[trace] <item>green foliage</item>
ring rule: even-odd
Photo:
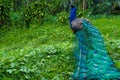
[[[74,46],[74,43],[72,43],[73,34],[68,25],[69,24],[68,20],[68,16],[69,16],[68,12],[64,12],[69,10],[69,0],[37,0],[38,2],[31,0],[24,0],[26,1],[21,0],[20,6],[19,4],[18,4],[20,0],[16,3],[13,2],[13,0],[0,0],[0,10],[2,6],[5,7],[4,11],[0,11],[0,15],[2,12],[2,21],[0,21],[0,26],[6,24],[9,22],[13,25],[6,29],[4,27],[0,29],[0,61],[1,59],[0,66],[0,80],[40,80],[71,80],[70,77],[72,73],[74,70],[75,65],[73,65],[74,63],[74,59],[72,54],[72,50]],[[98,15],[93,19],[91,19],[91,22],[102,32],[106,45],[106,47],[109,53],[114,60],[116,64],[115,64],[119,69],[120,67],[119,57],[120,51],[120,33],[119,35],[120,29],[120,23],[118,22],[120,18],[120,16],[112,17],[105,17],[99,18],[102,17]],[[78,16],[80,17],[85,16],[85,17],[92,13],[92,9],[94,11],[92,4],[92,0],[86,0],[86,1],[88,5],[88,10],[85,10],[83,14],[82,9],[82,5],[81,1],[83,0],[79,0],[75,2],[77,7],[80,8],[78,12]],[[100,13],[106,12],[111,5],[105,1],[105,2],[98,4],[97,7],[98,7],[97,12]],[[26,25],[31,27],[28,29],[23,29],[17,27],[22,27],[25,23],[26,20]],[[32,24],[30,24],[34,22],[38,21],[36,25]],[[38,24],[43,22],[43,20],[45,24],[41,25]],[[15,4],[14,8],[13,4]],[[6,27],[8,27],[7,24]]]
[[[1,60],[0,67],[1,69],[0,74],[1,72],[0,79],[6,80],[4,79],[8,78],[12,80],[13,79],[25,80],[28,79],[34,80],[35,79],[44,79],[42,78],[49,79],[53,79],[58,76],[58,78],[64,80],[62,77],[63,76],[67,79],[67,78],[68,77],[63,75],[66,74],[70,75],[69,72],[71,72],[72,66],[67,68],[67,69],[71,71],[67,72],[62,72],[66,69],[65,66],[66,68],[69,60],[70,60],[69,55],[68,55],[65,53],[61,53],[61,55],[55,54],[51,52],[51,53],[46,53],[46,54],[41,52],[41,49],[43,49],[47,52],[48,52],[48,49],[45,50],[44,48],[35,48],[28,51],[30,52],[25,55],[26,54],[20,54],[24,52],[25,53],[24,49],[19,51],[21,52],[18,56],[14,57],[4,58]],[[51,50],[50,48],[49,50]],[[56,73],[53,73],[54,72]],[[33,75],[35,76],[32,76]]]
[[[10,22],[10,15],[9,14],[11,5],[8,3],[11,1],[6,0],[8,1],[1,0],[0,3],[0,27],[6,24],[9,24]]]
[[[102,1],[98,3],[91,3],[94,4],[90,7],[91,9],[89,10],[91,10],[93,14],[107,14],[111,13],[112,9],[112,5],[113,7],[112,2],[113,1],[105,0],[103,1]]]
[[[1,15],[2,13],[0,24],[0,26],[2,26],[6,24],[18,25],[22,25],[22,28],[25,24],[27,26],[25,27],[30,27],[30,24],[33,23],[41,23],[39,24],[46,22],[43,20],[48,20],[50,18],[52,20],[63,23],[65,20],[65,24],[69,22],[66,22],[68,14],[70,7],[70,2],[71,0],[40,0],[9,0],[1,0],[0,3],[0,8],[4,10],[0,10]],[[78,17],[88,17],[92,15],[90,14],[101,14],[105,13],[106,14],[111,13],[112,10],[114,6],[119,5],[119,1],[115,1],[113,2],[110,0],[106,0],[104,1],[98,0],[102,2],[100,2],[96,4],[92,1],[94,0],[86,0],[85,3],[85,9],[83,12],[83,0],[79,0],[75,1],[75,6],[77,7],[78,11]],[[51,18],[51,16],[56,16],[57,17],[52,17],[52,19]],[[4,9],[2,8],[3,6],[4,8]],[[50,16],[48,15],[52,15]]]
[[[61,24],[44,24],[43,26],[37,25],[32,25],[32,27],[28,29],[11,29],[9,33],[11,34],[7,35],[6,35],[2,38],[0,38],[0,42],[3,42],[0,44],[4,43],[2,44],[4,45],[0,45],[1,50],[0,51],[0,61],[1,59],[0,66],[0,79],[3,80],[9,79],[10,80],[16,79],[17,80],[27,80],[25,79],[31,80],[38,79],[42,80],[47,79],[55,80],[57,79],[59,80],[70,79],[70,76],[73,71],[74,64],[73,66],[74,60],[72,53],[72,38],[73,36],[68,26],[64,25],[66,26],[62,27]]]
[[[48,1],[36,2],[32,3],[26,10],[25,9],[24,16],[21,17],[24,17],[26,24],[26,26],[30,26],[28,25],[34,20],[32,19],[37,18],[37,21],[38,19],[41,24],[43,22],[43,18],[48,15],[55,15],[60,12],[64,10],[63,8],[61,9],[60,5],[61,7],[60,3],[61,4],[60,2],[62,2],[58,0],[56,1]],[[60,14],[57,15],[59,19],[57,20],[62,22],[65,21],[67,16],[65,13],[67,12],[64,12],[62,13],[59,15]],[[65,14],[66,16],[64,17],[62,16],[65,16],[61,14]],[[54,4],[52,3],[57,2]]]
[[[56,20],[56,22],[64,24],[68,24],[69,17],[67,16],[69,15],[68,12],[60,12],[62,13],[58,13],[56,17],[57,17]]]
[[[73,40],[74,36],[68,25],[64,24],[63,24],[59,21],[54,23],[48,22],[42,25],[36,24],[32,24],[30,28],[29,29],[13,28],[7,29],[1,28],[0,31],[1,32],[0,37],[0,80],[40,80],[71,80],[71,75],[75,68],[75,60],[73,56],[73,49],[74,45]],[[110,55],[113,59],[117,68],[120,68],[119,56],[120,52],[120,33],[119,35],[120,29],[120,22],[118,22],[120,18],[120,16],[110,17],[104,17],[100,18],[90,19],[93,24],[94,25],[99,29],[102,34],[103,35],[106,46],[106,48]],[[65,12],[64,15],[66,14]]]
[[[108,48],[109,52],[113,57],[115,59],[119,59],[120,55],[119,57],[120,51],[120,40],[111,40],[111,41],[106,44],[108,44]],[[115,55],[115,56],[114,57],[114,55]]]
[[[28,26],[31,26],[28,24],[30,24],[32,19],[36,17],[37,17],[41,22],[45,14],[45,11],[44,7],[49,7],[47,6],[46,6],[46,2],[42,3],[36,3],[38,2],[34,3],[33,5],[29,6],[27,10],[25,10],[23,18],[24,17],[25,18],[26,26],[30,27]]]

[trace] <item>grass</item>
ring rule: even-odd
[[[114,39],[120,39],[119,36],[120,36],[119,31],[120,33],[120,25],[119,27],[120,24],[119,19],[120,17],[119,16],[113,17],[108,18],[104,17],[93,21],[93,24],[98,27],[98,28],[104,36],[110,35],[107,37]]]
[[[48,24],[46,25],[41,25],[43,26],[37,25],[31,25],[33,26],[29,29],[16,29],[9,31],[6,32],[8,33],[3,36],[2,37],[0,40],[1,43],[0,48],[3,49],[12,48],[10,49],[15,48],[19,48],[23,47],[23,48],[27,46],[29,47],[29,46],[33,47],[37,47],[43,44],[55,44],[57,42],[62,42],[67,41],[64,37],[67,36],[67,38],[66,39],[71,38],[72,34],[68,26],[60,26],[53,24],[52,25]],[[69,33],[64,33],[67,32],[71,33],[71,35],[67,34]],[[6,33],[5,31],[4,33]]]
[[[6,29],[4,28],[0,30],[1,34],[0,35],[0,61],[1,59],[0,66],[0,80],[19,80],[17,79],[24,80],[28,79],[31,80],[71,80],[71,78],[70,77],[75,68],[75,65],[72,65],[75,63],[75,59],[72,54],[73,50],[74,43],[72,42],[76,39],[74,39],[74,35],[70,29],[68,25],[63,24],[59,23],[49,23],[41,25],[37,24],[32,24],[30,28],[28,29],[24,29],[20,28],[16,29],[17,28],[11,29],[12,28]],[[102,34],[103,37],[106,44],[106,47],[111,56],[117,64],[116,65],[119,69],[119,63],[120,45],[119,46],[120,40],[120,16],[113,16],[115,17],[111,17],[105,18],[107,17],[97,18],[90,18],[90,19],[94,26],[95,26],[99,29]],[[33,75],[35,76],[30,76]]]

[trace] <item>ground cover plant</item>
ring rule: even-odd
[[[58,23],[51,21],[53,22],[46,22],[43,24],[32,24],[31,23],[30,28],[14,28],[17,26],[13,24],[12,28],[8,28],[4,27],[0,29],[0,76],[0,80],[71,80],[71,75],[75,68],[75,60],[73,52],[75,38],[74,35],[70,29],[69,24],[63,24],[60,22],[56,22]],[[113,59],[116,67],[120,70],[120,58],[119,60],[120,54],[120,16],[112,16],[108,17],[104,16],[100,17],[100,18],[96,16],[96,17],[89,18],[93,25],[99,29],[102,34],[103,37],[106,45],[106,48],[109,54]]]

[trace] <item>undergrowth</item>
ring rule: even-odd
[[[71,75],[75,68],[75,59],[73,54],[73,50],[75,38],[74,35],[70,29],[68,25],[60,23],[49,23],[49,22],[42,25],[36,24],[31,24],[29,29],[25,28],[15,28],[18,26],[12,26],[12,28],[6,28],[4,27],[0,29],[1,34],[0,35],[0,61],[1,59],[0,66],[0,80],[71,80]],[[108,53],[113,59],[117,68],[120,68],[120,61],[119,57],[120,53],[120,24],[119,19],[120,21],[120,16],[113,16],[115,17],[111,17],[105,18],[107,17],[97,18],[90,18],[91,23],[100,30],[101,33],[104,39]]]

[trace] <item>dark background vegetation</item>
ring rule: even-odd
[[[0,3],[0,27],[4,26],[5,25],[14,25],[12,24],[22,25],[28,27],[29,27],[30,24],[36,20],[37,21],[40,23],[43,23],[44,21],[49,19],[50,20],[56,18],[54,17],[58,17],[57,20],[58,21],[66,22],[68,18],[68,16],[67,14],[69,13],[70,5],[72,0],[41,0],[43,1],[37,0],[1,0]],[[75,1],[73,0],[75,5],[76,7],[77,5],[78,13],[78,17],[94,15],[99,14],[119,14],[120,8],[120,1],[118,0],[103,0],[105,1],[99,0],[77,0]],[[64,18],[63,16],[64,14]]]

